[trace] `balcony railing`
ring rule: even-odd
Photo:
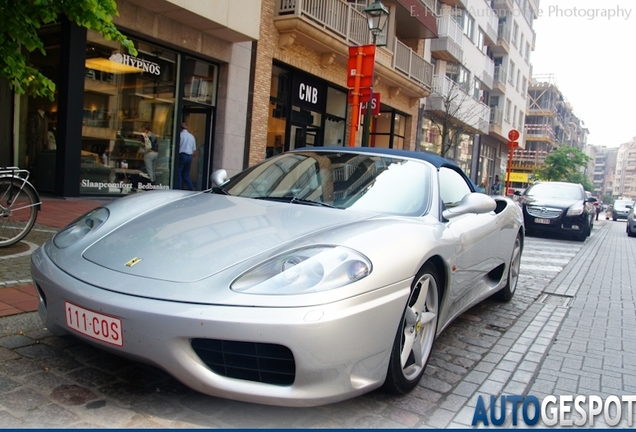
[[[490,108],[490,124],[501,126],[503,122],[503,111],[497,107],[495,106],[494,106]]]
[[[505,86],[507,75],[506,69],[500,64],[500,65],[495,66],[494,71],[494,81],[495,83],[499,83]]]
[[[510,39],[511,31],[509,27],[504,23],[503,22],[498,24],[498,28],[497,37],[498,41],[502,41],[509,45],[510,43]]]
[[[371,43],[371,35],[368,28],[368,24],[365,14],[361,12],[353,5],[341,0],[277,0],[277,7],[276,12],[277,16],[285,16],[292,15],[306,17],[345,42],[349,45],[363,45]],[[389,56],[385,56],[389,66],[402,73],[411,79],[430,88],[432,84],[433,66],[409,47],[394,37],[393,50]],[[437,0],[427,0],[423,2],[428,6],[437,4]],[[381,55],[375,59],[380,63],[385,63]],[[387,49],[391,49],[390,44]]]
[[[482,75],[482,80],[488,87],[492,89],[494,80],[494,68],[495,68],[493,60],[488,57],[489,56],[484,55],[484,69]]]
[[[415,53],[412,49],[401,42],[396,37],[393,60],[393,67],[398,70],[404,73],[412,79],[421,83],[427,86],[431,86],[433,74],[433,66],[423,58]]]
[[[438,37],[447,37],[451,39],[455,44],[457,44],[460,50],[463,50],[463,31],[457,22],[448,15],[437,18],[438,32]]]
[[[525,124],[526,132],[526,136],[528,140],[532,138],[536,139],[541,138],[546,138],[554,141],[555,136],[554,129],[551,127],[546,125],[530,124]]]
[[[436,15],[440,14],[441,8],[440,4],[438,0],[421,0],[428,8],[428,9]]]
[[[493,42],[497,41],[498,17],[498,12],[492,10],[492,13],[487,13],[486,16],[487,23],[486,28],[486,34]],[[491,11],[490,1],[484,0],[485,6],[483,6],[487,12]]]
[[[513,155],[513,161],[512,159],[513,166],[524,166],[529,167],[542,165],[548,155],[548,151],[536,150],[515,149]]]
[[[299,16],[305,16],[317,22],[327,29],[335,33],[346,40],[349,43],[355,45],[363,45],[371,43],[371,36],[368,27],[366,16],[354,7],[340,0],[278,0],[277,5],[277,15],[287,15],[291,14]]]

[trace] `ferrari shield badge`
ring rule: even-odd
[[[136,257],[126,263],[127,268],[128,267],[131,267],[135,265],[141,261],[143,259]]]

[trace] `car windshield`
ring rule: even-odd
[[[526,195],[535,198],[549,198],[571,200],[583,200],[584,196],[579,185],[573,184],[543,183],[537,183],[527,190]]]
[[[627,209],[627,206],[632,206],[633,208],[634,203],[633,201],[623,200],[616,200],[614,204],[614,208],[618,210],[619,209],[623,210]]]
[[[230,195],[259,199],[271,200],[313,205],[322,205],[344,209],[413,216],[425,214],[429,209],[434,169],[426,163],[421,161],[374,155],[339,152],[317,152],[293,152],[271,158],[237,175],[222,186],[222,190]]]

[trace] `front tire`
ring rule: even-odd
[[[522,255],[523,246],[521,238],[521,234],[518,234],[515,241],[510,262],[508,268],[507,283],[502,289],[495,294],[495,298],[498,300],[508,302],[513,298],[517,285],[520,272],[521,255]]]
[[[406,394],[416,387],[424,372],[436,337],[440,300],[438,276],[435,267],[428,262],[418,273],[414,279],[411,289],[411,293],[401,320],[392,349],[387,375],[383,388],[386,391],[397,394]]]

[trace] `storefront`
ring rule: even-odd
[[[177,171],[178,149],[181,122],[186,122],[197,143],[190,174],[196,190],[207,188],[211,169],[219,69],[218,65],[140,38],[130,37],[138,51],[138,56],[130,56],[119,43],[106,40],[96,32],[79,30],[69,42],[62,23],[42,28],[42,38],[45,42],[46,56],[36,53],[31,54],[30,62],[55,81],[58,90],[54,99],[20,97],[16,119],[19,132],[16,152],[19,165],[30,168],[34,184],[40,192],[56,192],[62,173],[79,178],[79,195],[123,195],[146,190],[172,188]],[[153,150],[145,150],[142,145],[144,130],[150,130],[157,139]],[[82,64],[77,61],[78,51],[83,57]],[[78,44],[78,34],[85,36]],[[63,194],[74,195],[71,184],[71,191]],[[73,94],[80,97],[71,99]]]
[[[336,86],[327,81],[281,64],[274,63],[272,72],[267,139],[266,158],[294,148],[320,146],[344,146],[348,143],[347,116],[348,107],[347,90]],[[387,106],[381,105],[379,110],[371,116],[369,145],[370,147],[403,148],[405,135],[406,122],[403,114]],[[362,131],[361,126],[357,134],[357,146],[361,145]]]

